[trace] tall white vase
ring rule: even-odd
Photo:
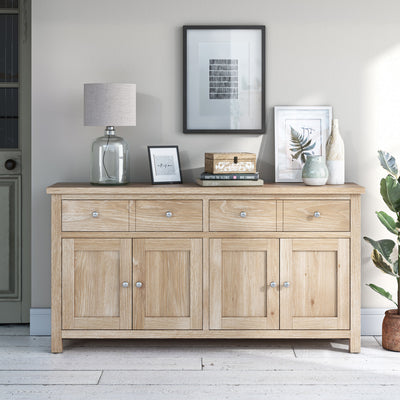
[[[339,132],[339,124],[338,119],[334,119],[332,126],[332,131],[327,141],[326,150],[326,163],[329,173],[327,184],[344,184],[345,180],[345,166],[344,164],[345,160],[344,147],[344,143],[342,138]]]

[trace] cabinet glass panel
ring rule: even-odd
[[[0,88],[0,148],[18,148],[18,88]]]
[[[18,14],[0,14],[0,82],[18,82]]]
[[[18,7],[18,0],[0,0],[0,8],[6,8],[17,9]]]

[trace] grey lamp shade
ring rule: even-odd
[[[84,126],[136,126],[136,84],[126,83],[88,83],[84,85]]]

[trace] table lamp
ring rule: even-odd
[[[136,126],[136,84],[124,83],[86,83],[84,86],[84,126],[106,126],[104,136],[98,138],[92,143],[90,178],[90,183],[100,185],[119,185],[128,183],[128,146],[124,139],[115,135],[115,126]]]

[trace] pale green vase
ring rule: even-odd
[[[327,181],[328,177],[328,170],[323,157],[320,155],[311,155],[306,157],[306,161],[303,167],[302,172],[302,176],[303,182],[307,185],[325,185]]]

